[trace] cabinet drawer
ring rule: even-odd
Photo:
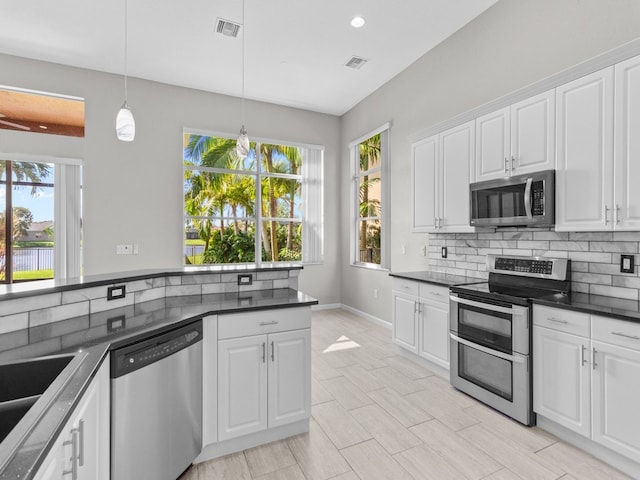
[[[392,283],[392,289],[396,291],[402,292],[408,294],[418,296],[419,292],[419,283],[415,281],[407,280],[399,278],[393,278]]]
[[[218,340],[224,339],[254,335],[265,334],[298,329],[310,328],[311,324],[311,309],[307,307],[302,308],[275,309],[256,312],[251,312],[223,315],[218,316]]]
[[[546,327],[552,329],[586,337],[590,337],[590,315],[585,313],[568,310],[537,305],[533,305],[533,321],[534,325]]]
[[[592,339],[640,351],[640,323],[636,323],[632,322],[594,315],[592,318]]]
[[[427,283],[421,283],[419,286],[419,296],[422,298],[434,301],[449,304],[449,288],[441,286]]]

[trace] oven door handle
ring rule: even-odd
[[[494,305],[470,300],[457,297],[458,296],[450,295],[450,299],[452,302],[459,303],[487,310],[513,315],[513,309],[510,307],[502,307]]]
[[[450,332],[450,338],[456,342],[467,346],[483,352],[503,359],[509,361],[516,363],[525,363],[525,358],[519,356],[515,356],[503,353],[477,344],[461,338],[457,336]]]

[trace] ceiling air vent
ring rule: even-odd
[[[217,21],[216,32],[228,36],[233,37],[237,37],[240,29],[240,25],[224,19],[218,18]]]
[[[350,68],[356,69],[360,69],[363,65],[367,63],[368,60],[365,59],[360,57],[354,56],[344,65]]]

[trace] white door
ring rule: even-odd
[[[592,341],[592,346],[595,350],[596,367],[593,371],[593,440],[640,463],[640,410],[637,403],[640,398],[640,351],[633,350],[596,341]]]
[[[589,339],[551,329],[534,326],[533,331],[533,410],[539,414],[585,436],[590,437],[590,384]]]
[[[271,428],[309,418],[311,414],[310,388],[310,329],[304,329],[268,335],[268,426]]]
[[[555,91],[552,90],[527,99],[511,106],[510,116],[511,122],[510,134],[511,138],[511,175],[516,175],[551,169],[555,169]]]
[[[417,320],[417,309],[418,303],[415,297],[403,295],[393,291],[392,306],[392,338],[395,343],[404,348],[414,353],[418,353]]]
[[[613,90],[614,68],[610,67],[556,88],[556,159],[557,163],[556,192],[556,231],[570,231],[574,230],[589,231],[607,230],[612,228],[613,220]]]
[[[471,121],[441,133],[439,141],[440,147],[439,169],[441,173],[439,181],[439,203],[441,212],[439,226],[439,231],[448,232],[473,232],[474,228],[469,225],[469,215],[470,209],[469,198],[470,166],[474,159],[475,121]]]
[[[218,436],[219,441],[225,440],[267,429],[267,335],[260,335],[223,340],[219,340],[218,345]]]
[[[501,110],[476,118],[476,126],[475,181],[481,181],[510,176],[509,116],[509,106]]]
[[[615,68],[615,105],[616,124],[615,133],[615,171],[614,175],[615,209],[615,229],[640,231],[640,174],[640,122],[640,57],[635,57],[624,62],[617,64]]]
[[[447,369],[449,368],[449,308],[448,304],[439,303],[426,300],[422,300],[421,314],[420,319],[420,348],[419,355]]]
[[[412,207],[413,215],[413,230],[423,232],[436,232],[436,219],[439,215],[438,208],[438,172],[437,168],[438,152],[438,135],[419,141],[412,145],[412,181],[413,203]]]

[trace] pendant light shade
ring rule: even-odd
[[[118,140],[125,141],[133,141],[135,137],[135,121],[132,113],[127,104],[126,99],[116,117],[116,132]]]
[[[236,143],[236,154],[242,159],[246,158],[249,154],[250,148],[250,143],[244,123],[245,115],[245,64],[245,21],[245,0],[243,0],[242,3],[242,108],[242,118],[243,124],[240,130],[240,133]]]
[[[125,0],[125,17],[124,66],[124,75],[125,99],[123,104],[116,117],[116,134],[119,141],[133,141],[135,137],[135,121],[132,113],[127,103],[127,95],[128,91],[127,86],[127,42],[128,44],[127,0]]]

